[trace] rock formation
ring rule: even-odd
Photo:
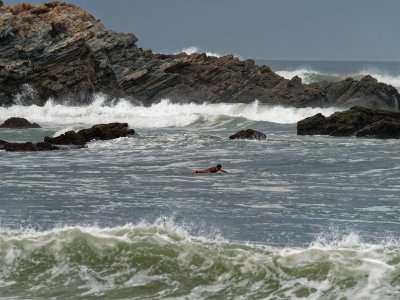
[[[41,142],[37,143],[28,142],[22,143],[11,143],[7,142],[2,145],[3,149],[10,152],[14,152],[19,151],[17,152],[26,151],[42,151],[59,150],[59,148],[55,146],[48,143]]]
[[[109,124],[99,124],[87,129],[83,129],[77,132],[69,131],[59,136],[53,138],[47,137],[44,138],[44,142],[34,143],[29,142],[17,143],[12,143],[0,140],[0,149],[3,149],[7,151],[45,151],[65,149],[65,145],[70,146],[66,148],[81,148],[85,146],[87,142],[95,139],[102,140],[106,140],[129,136],[135,134],[135,129],[129,129],[127,123],[111,123]]]
[[[27,120],[24,118],[13,117],[8,119],[1,125],[0,124],[0,128],[40,128],[40,126],[36,123],[31,123]]]
[[[83,145],[92,140],[106,140],[129,136],[135,134],[135,129],[129,129],[128,123],[110,123],[108,124],[101,124],[95,125],[87,129],[83,129],[77,132],[69,131],[59,136],[53,138],[45,137],[44,142],[57,145]]]
[[[324,117],[321,113],[297,122],[297,135],[320,135],[343,136],[351,136],[377,138],[400,138],[400,113],[385,110],[371,109],[357,106],[343,112],[337,112],[328,117]]]
[[[231,55],[220,57],[209,57],[204,54],[187,55],[183,53],[176,55],[155,54],[137,46],[137,39],[134,34],[117,33],[107,29],[96,19],[86,12],[70,4],[53,2],[38,6],[26,4],[0,8],[0,105],[10,105],[16,100],[23,104],[42,104],[50,97],[60,100],[81,104],[87,103],[94,92],[102,92],[112,97],[125,97],[138,100],[148,105],[165,97],[177,102],[251,102],[257,99],[262,103],[301,107],[357,104],[366,106],[393,109],[398,95],[396,89],[368,77],[360,81],[350,79],[337,83],[302,84],[300,77],[287,80],[277,75],[266,66],[256,66],[253,60],[242,61]]]
[[[230,136],[229,139],[247,139],[260,140],[264,140],[266,139],[266,135],[263,133],[262,132],[251,129],[246,129],[248,130],[242,130]]]

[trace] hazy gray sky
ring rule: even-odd
[[[80,6],[99,19],[108,27],[117,31],[134,33],[139,39],[139,46],[163,53],[177,52],[184,48],[194,46],[201,50],[219,53],[233,53],[245,58],[269,59],[342,60],[395,60],[400,61],[400,41],[398,33],[399,24],[400,0],[248,0],[136,0],[70,0],[66,1]],[[13,5],[22,1],[4,0],[5,5]],[[36,4],[50,1],[24,0]]]

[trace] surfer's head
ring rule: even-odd
[[[217,169],[221,169],[222,167],[221,163],[220,165],[219,163],[216,167]]]

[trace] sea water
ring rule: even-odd
[[[12,116],[24,117],[40,124],[43,128],[22,130],[0,129],[0,139],[11,141],[40,141],[46,136],[56,136],[66,131],[86,128],[98,123],[126,122],[138,132],[135,136],[105,141],[91,141],[87,148],[64,151],[15,153],[0,151],[0,299],[400,299],[400,293],[400,203],[400,175],[399,141],[356,138],[352,137],[296,136],[296,122],[319,112],[327,116],[344,108],[295,108],[263,105],[256,101],[249,104],[174,104],[166,100],[148,107],[133,105],[121,98],[108,105],[101,94],[89,105],[81,107],[56,104],[49,100],[44,107],[16,105],[0,109],[0,122]],[[265,141],[228,140],[231,134],[245,128],[252,128],[268,134]],[[222,174],[191,174],[195,170],[218,164],[230,172]]]

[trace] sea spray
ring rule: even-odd
[[[184,225],[176,224],[172,219],[161,217],[153,223],[143,222],[110,228],[86,227],[63,227],[41,232],[29,231],[9,231],[3,228],[0,232],[0,294],[4,297],[11,296],[19,298],[33,297],[37,299],[54,299],[97,297],[112,299],[170,298],[175,299],[247,299],[251,298],[280,299],[339,299],[343,297],[349,299],[393,299],[400,296],[397,286],[398,282],[400,249],[398,243],[375,245],[363,244],[357,234],[351,233],[327,244],[321,245],[321,241],[317,241],[306,248],[278,248],[265,245],[228,241],[223,239],[191,235]]]
[[[168,100],[163,100],[148,107],[133,105],[129,101],[121,99],[113,104],[106,104],[105,97],[101,95],[97,95],[91,104],[84,106],[67,106],[49,101],[43,106],[33,105],[29,106],[15,105],[8,107],[0,107],[0,121],[12,117],[23,117],[40,124],[56,124],[68,126],[115,122],[127,122],[131,127],[141,128],[185,127],[194,124],[214,125],[234,119],[241,118],[253,121],[265,121],[277,123],[295,123],[300,120],[318,113],[322,113],[327,116],[341,109],[337,108],[299,108],[265,105],[257,101],[247,104],[240,103],[236,104],[223,103],[215,104],[196,104],[192,103],[184,104],[172,103]]]
[[[276,60],[258,60],[255,62],[259,65],[268,65],[276,73],[288,79],[298,76],[303,79],[303,83],[317,82],[326,80],[329,81],[337,81],[345,79],[348,77],[358,80],[366,75],[370,75],[375,78],[380,82],[392,85],[398,89],[400,88],[400,62],[396,61],[325,61],[321,60],[303,61],[294,61],[286,60],[282,61]]]

